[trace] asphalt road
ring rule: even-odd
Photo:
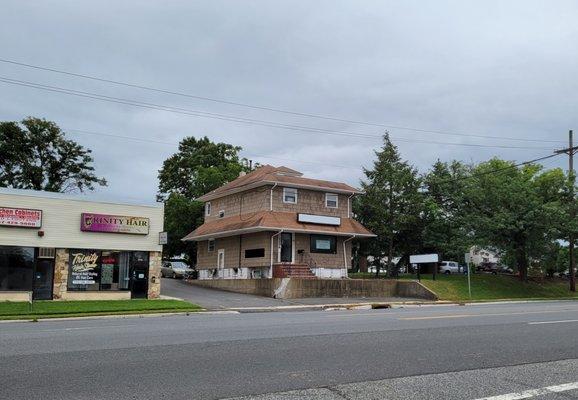
[[[212,399],[242,396],[265,399],[317,398],[322,399],[475,399],[521,392],[527,397],[511,395],[498,400],[529,398],[541,393],[539,399],[565,399],[578,397],[578,302],[542,302],[538,303],[411,307],[405,309],[237,314],[222,314],[116,319],[99,319],[0,324],[0,399]]]

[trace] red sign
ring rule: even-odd
[[[16,208],[0,207],[0,226],[9,226],[31,228],[41,228],[42,224],[42,210]]]

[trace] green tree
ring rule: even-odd
[[[64,134],[56,123],[42,119],[29,117],[20,122],[0,122],[0,186],[22,189],[30,189],[57,192],[70,192],[90,190],[94,190],[95,185],[106,186],[106,179],[95,176],[91,151],[85,148],[72,140],[66,139]]]
[[[167,255],[174,256],[185,252],[193,261],[196,257],[196,247],[194,243],[181,241],[182,237],[198,227],[203,222],[203,204],[195,199],[237,178],[241,171],[248,171],[245,160],[239,158],[240,147],[224,143],[214,143],[206,137],[198,139],[194,137],[187,137],[180,142],[178,152],[165,160],[158,176],[159,182],[158,199],[165,202],[165,229],[168,233],[168,243],[165,249]]]
[[[206,137],[198,139],[194,137],[187,137],[180,142],[178,152],[165,160],[159,174],[159,187],[158,196],[163,200],[171,193],[178,193],[190,199],[194,199],[225,184],[237,178],[240,172],[247,169],[238,154],[242,148],[224,143],[214,143]]]
[[[561,228],[564,219],[563,196],[567,180],[560,168],[543,172],[542,167],[535,164],[517,167],[511,162],[498,159],[493,159],[475,167],[466,187],[465,205],[467,216],[464,220],[480,245],[495,247],[513,255],[521,280],[527,280],[530,259],[539,259],[553,241],[561,236]]]
[[[407,253],[418,239],[420,228],[420,216],[422,209],[423,197],[420,191],[421,182],[416,169],[402,160],[397,148],[391,141],[387,133],[383,137],[384,143],[380,151],[376,151],[377,158],[372,169],[363,169],[367,179],[361,182],[364,194],[358,197],[355,207],[355,212],[360,221],[376,234],[377,238],[365,244],[365,251],[377,259],[387,256],[388,262],[388,275],[397,276],[397,268],[393,268],[392,262],[395,255]],[[376,274],[379,274],[379,263],[376,263]]]
[[[425,190],[424,211],[422,215],[423,221],[423,232],[422,241],[423,251],[441,254],[447,259],[463,261],[463,257],[473,243],[473,239],[469,233],[464,222],[464,210],[465,180],[470,174],[471,168],[458,161],[447,163],[438,160],[423,178],[423,185]]]

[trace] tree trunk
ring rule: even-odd
[[[516,262],[518,267],[519,275],[521,281],[528,281],[528,261],[525,246],[518,246],[515,251],[516,257]]]
[[[397,270],[393,265],[393,239],[391,236],[389,240],[388,253],[388,272],[390,276],[397,277]]]

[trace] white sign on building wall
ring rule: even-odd
[[[5,226],[11,226],[29,228],[41,228],[42,224],[42,211],[34,209],[15,208],[5,207],[0,207],[0,225]]]

